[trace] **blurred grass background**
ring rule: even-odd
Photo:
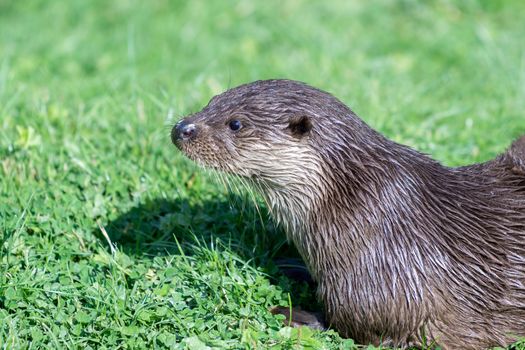
[[[290,291],[292,304],[310,305],[315,296],[306,285],[298,285],[277,274],[272,257],[291,254],[280,230],[256,213],[248,198],[236,198],[179,154],[169,142],[169,129],[175,120],[204,106],[214,94],[247,81],[270,78],[297,79],[333,93],[375,128],[391,138],[428,153],[450,166],[490,159],[509,145],[512,139],[525,132],[525,3],[521,1],[298,1],[101,1],[29,1],[0,0],[0,343],[5,348],[192,348],[267,348],[352,348],[352,341],[344,341],[335,334],[281,329],[280,323],[265,310],[272,305],[287,305]],[[103,232],[117,245],[117,252],[112,254]]]

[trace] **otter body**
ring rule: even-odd
[[[516,141],[506,153],[489,162],[456,168],[446,167],[418,152],[389,140],[369,127],[346,106],[330,94],[297,82],[285,80],[268,80],[242,85],[213,98],[203,110],[180,121],[172,130],[172,141],[190,158],[206,166],[246,178],[262,194],[274,219],[283,226],[288,237],[297,247],[318,286],[318,296],[323,303],[327,323],[343,336],[351,337],[359,342],[404,347],[435,343],[446,349],[476,349],[507,345],[525,335],[525,138]]]

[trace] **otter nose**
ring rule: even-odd
[[[186,122],[187,121],[182,120],[177,123],[172,131],[172,140],[174,141],[182,139],[183,140],[188,140],[194,137],[196,133],[196,128],[195,124]]]

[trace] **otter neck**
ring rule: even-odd
[[[392,154],[391,148],[382,147],[379,149],[360,153],[352,150],[351,156],[347,154],[337,156],[332,154],[319,162],[318,170],[284,186],[268,187],[263,193],[275,221],[283,227],[287,235],[288,240],[293,242],[302,256],[315,280],[320,281],[326,276],[328,270],[333,270],[335,266],[340,266],[342,271],[352,271],[358,268],[358,261],[370,246],[381,246],[398,230],[389,218],[401,215],[409,220],[412,215],[411,210],[422,195],[419,191],[423,188],[416,170],[421,167],[431,167],[441,171],[446,170],[435,162],[421,155],[414,157],[414,151],[407,148],[401,148],[400,154]],[[422,251],[411,252],[412,255],[422,256]],[[422,158],[421,164],[415,164],[415,159]]]

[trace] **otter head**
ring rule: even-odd
[[[171,136],[174,144],[191,159],[202,165],[273,186],[289,186],[311,180],[320,169],[322,161],[318,150],[321,139],[334,137],[333,127],[338,113],[330,113],[330,108],[348,109],[330,95],[301,83],[287,80],[269,80],[251,83],[234,88],[214,97],[203,110],[181,120],[173,127]]]

